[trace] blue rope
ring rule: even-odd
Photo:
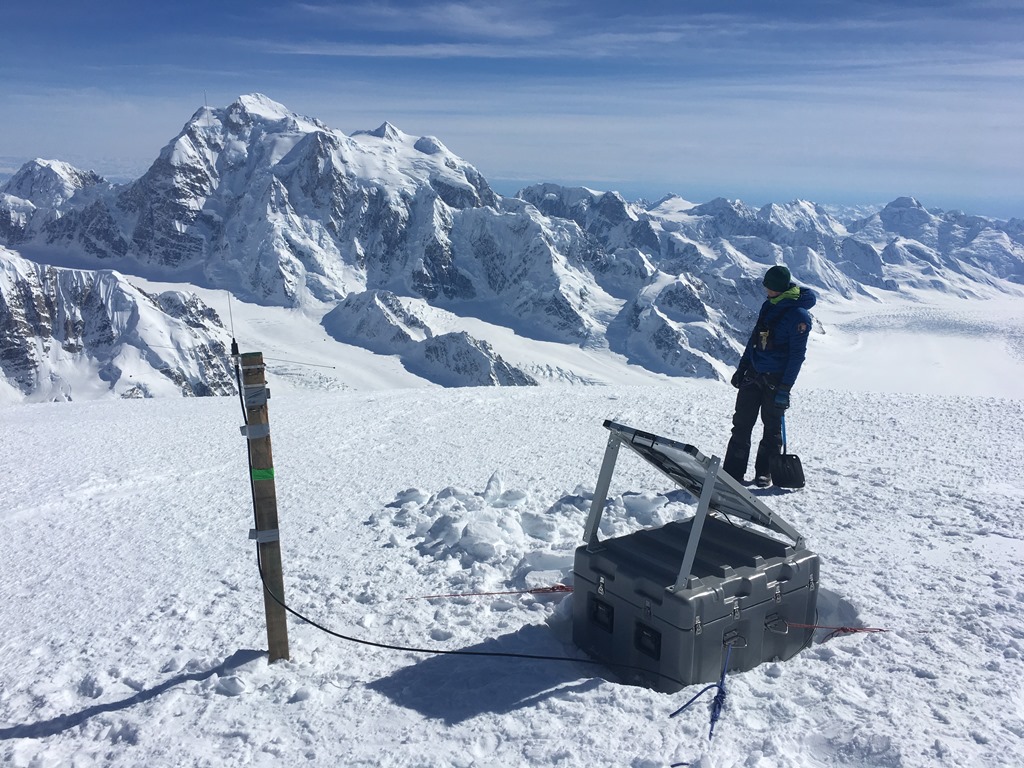
[[[672,719],[683,712],[705,693],[711,690],[717,689],[717,693],[712,702],[710,718],[709,740],[713,738],[715,726],[720,717],[725,704],[726,695],[725,684],[725,679],[728,668],[732,645],[727,643],[726,650],[720,681],[707,686],[690,699],[687,703],[668,716]]]

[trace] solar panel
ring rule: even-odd
[[[745,519],[788,537],[798,548],[804,545],[803,537],[790,525],[776,514],[762,501],[753,495],[741,484],[726,473],[718,471],[718,458],[705,456],[695,446],[605,420],[604,425],[610,432],[609,448],[597,489],[607,495],[607,482],[613,469],[618,445],[624,444],[696,498],[700,499],[704,494],[710,470],[715,469],[713,483],[709,491],[707,510]],[[596,539],[597,525],[606,499],[602,497],[596,520],[587,526],[587,540]],[[591,508],[591,517],[595,517],[595,509]]]

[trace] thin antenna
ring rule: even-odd
[[[227,291],[228,304],[230,325],[233,338],[235,334],[235,331],[233,321],[233,316],[231,300],[231,293]]]
[[[235,332],[233,320],[233,316],[231,300],[231,293],[227,291],[229,316],[232,340],[231,351],[232,356],[237,358],[239,354],[239,350],[235,336]]]

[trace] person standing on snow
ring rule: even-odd
[[[777,264],[768,270],[763,280],[767,295],[731,383],[738,389],[732,432],[722,465],[725,472],[742,482],[747,468],[751,446],[751,435],[759,414],[763,423],[763,433],[755,459],[755,486],[766,487],[771,484],[770,457],[782,453],[782,418],[790,403],[790,393],[804,360],[812,319],[808,310],[816,304],[817,297],[810,289],[798,286],[791,281],[791,273],[787,267]]]

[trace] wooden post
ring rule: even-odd
[[[269,391],[266,386],[265,371],[262,352],[240,354],[244,399],[247,425],[242,429],[246,432],[250,462],[256,525],[253,537],[257,540],[264,581],[264,599],[270,662],[289,658],[286,611],[267,591],[271,589],[280,601],[284,603],[284,590],[281,551],[278,530],[278,517],[267,402]]]

